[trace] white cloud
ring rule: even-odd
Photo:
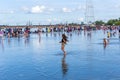
[[[30,8],[26,7],[24,7],[21,9],[25,11],[28,13],[38,14],[41,13],[45,13],[49,14],[56,11],[61,11],[59,10],[55,10],[55,8],[51,8],[43,5],[39,6],[37,5]],[[74,11],[83,10],[85,9],[85,6],[83,5],[81,6],[76,7],[78,8],[70,8],[64,7],[62,8],[62,12],[66,13],[70,13]]]
[[[65,8],[67,7],[62,8],[62,11],[65,13],[69,13],[75,11],[81,10],[85,10],[86,8],[86,6],[84,5],[80,5],[82,6],[78,6],[77,8],[73,8],[69,9],[71,8]]]
[[[85,10],[86,8],[86,6],[84,5],[80,5],[80,7],[79,5],[77,9],[80,10]]]
[[[43,5],[40,6],[36,5],[38,6],[34,6],[30,8],[26,7],[23,7],[22,10],[26,11],[28,13],[38,14],[39,13],[49,13],[54,11],[54,8],[50,8]]]
[[[72,12],[72,9],[66,8],[62,8],[62,11],[66,13]]]
[[[12,10],[10,11],[0,11],[0,14],[13,14],[15,12]]]
[[[53,18],[53,21],[58,22],[62,21],[58,18]]]
[[[84,21],[84,18],[79,18],[78,21]]]
[[[50,23],[53,22],[60,22],[60,19],[56,18],[50,18],[46,20]]]
[[[51,19],[47,19],[48,22],[51,22],[53,20]]]
[[[13,12],[15,11],[10,11],[11,14],[15,13]]]
[[[31,12],[32,13],[40,13],[45,12],[43,11],[47,8],[44,6],[34,6],[36,7],[32,7]]]
[[[115,8],[120,8],[120,5],[115,5]]]
[[[54,12],[54,8],[49,8],[48,10],[52,12],[53,10]]]
[[[21,8],[25,11],[29,11],[29,8],[27,7],[23,7]]]

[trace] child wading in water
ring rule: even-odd
[[[106,38],[103,39],[103,44],[106,45],[108,44],[108,42]]]
[[[104,48],[105,49],[109,42],[109,39],[104,38],[103,40]]]
[[[62,40],[60,41],[61,45],[61,49],[64,53],[64,55],[66,55],[66,51],[64,50],[65,46],[68,41],[67,39],[68,37],[64,34],[62,34]]]

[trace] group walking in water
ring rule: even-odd
[[[37,28],[39,29],[33,32],[29,29],[33,29],[28,27],[27,27],[23,29],[24,28],[12,28],[8,27],[10,28],[5,28],[3,31],[1,28],[0,33],[0,39],[2,39],[4,37],[10,38],[15,37],[22,37],[27,38],[31,35],[30,34],[34,33],[32,34],[37,33],[39,36],[39,43],[41,39],[41,34],[44,33],[54,33],[52,34],[57,33],[62,33],[62,38],[60,42],[61,44],[61,49],[63,52],[65,56],[67,53],[65,49],[65,47],[68,41],[68,36],[66,36],[66,33],[70,33],[70,35],[71,37],[73,32],[78,32],[80,35],[81,31],[84,31],[84,35],[86,35],[87,32],[87,36],[91,36],[91,32],[93,29],[89,26],[90,27],[75,26],[69,27],[69,26],[67,27],[52,27],[48,28],[50,27],[42,28]],[[119,39],[120,37],[120,26],[115,27],[117,26],[103,27],[105,26],[101,27],[101,29],[97,29],[97,26],[95,30],[97,31],[98,30],[103,30],[105,35],[107,36],[103,38],[103,42],[104,46],[108,45],[110,41],[110,39],[113,35],[114,38],[118,33]]]
[[[106,31],[107,31],[107,37],[105,38],[103,38],[104,49],[110,42],[110,38],[112,37],[116,37],[117,32],[118,30],[118,36],[120,39],[120,26],[116,27],[118,28],[114,27],[112,27],[114,28],[110,27],[106,30],[104,28],[104,34],[105,32]]]

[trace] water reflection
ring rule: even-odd
[[[11,42],[9,37],[8,40],[8,44],[10,47],[10,42]]]
[[[68,66],[65,59],[66,59],[66,55],[64,55],[62,59],[62,69],[63,77],[65,77],[68,71]]]
[[[72,33],[70,33],[70,39],[72,37]]]
[[[46,37],[48,37],[48,33],[46,33]]]
[[[28,45],[30,41],[28,36],[26,39],[25,37],[25,41],[23,42],[25,42],[25,46],[29,46]]]
[[[60,38],[61,34],[61,33],[59,32],[58,34]]]
[[[56,37],[56,33],[54,31],[54,37]]]
[[[20,39],[21,37],[19,35],[18,39],[18,43],[20,43]]]
[[[120,36],[119,34],[119,38],[120,40]]]
[[[52,38],[53,33],[51,32],[50,34]]]
[[[24,37],[18,38],[6,38],[2,40],[0,38],[0,54],[1,52],[0,60],[1,64],[5,58],[5,62],[8,62],[6,66],[0,67],[1,73],[2,71],[7,75],[0,76],[0,80],[5,80],[4,77],[8,80],[14,80],[14,74],[18,73],[17,74],[17,75],[21,74],[25,74],[25,78],[20,75],[21,76],[15,76],[16,80],[25,80],[30,79],[30,77],[37,79],[45,80],[45,79],[49,78],[49,80],[84,80],[80,78],[88,78],[88,80],[93,80],[93,78],[95,78],[94,80],[97,78],[104,80],[110,80],[103,77],[105,76],[109,77],[109,74],[114,76],[119,75],[120,70],[119,69],[120,65],[116,64],[120,64],[119,60],[120,60],[119,54],[118,54],[120,49],[118,40],[118,36],[116,36],[117,38],[110,39],[110,44],[106,45],[103,44],[103,34],[99,33],[92,33],[91,36],[91,40],[89,40],[90,38],[90,34],[89,34],[87,39],[87,31],[85,37],[83,31],[81,35],[76,32],[70,33],[69,32],[68,37],[72,36],[71,37],[67,46],[66,47],[66,51],[67,49],[70,53],[71,51],[70,49],[72,46],[73,54],[69,54],[61,57],[61,55],[56,57],[57,56],[51,55],[57,53],[60,46],[58,42],[59,41],[61,37],[58,36],[62,34],[63,33],[58,33],[54,32],[54,33],[48,33],[48,37],[46,37],[46,33],[40,34],[32,34],[31,33],[30,38],[22,38]],[[39,61],[34,60],[34,56],[37,56],[36,60],[37,59]],[[11,65],[17,65],[11,69]],[[107,55],[102,55],[104,51]],[[15,54],[11,53],[13,52],[17,52]],[[20,73],[22,69],[23,73]],[[113,72],[114,73],[110,73],[109,71]],[[60,63],[59,61],[58,63],[59,59],[60,57]],[[41,42],[41,45],[38,44]],[[95,44],[92,43],[97,43]],[[75,57],[76,59],[73,58]],[[14,71],[11,70],[16,70]],[[51,38],[50,35],[51,34]]]
[[[87,39],[90,40],[91,40],[92,34],[90,31],[88,32],[87,33]]]
[[[41,33],[38,33],[39,40],[39,44],[41,41]]]
[[[86,36],[86,30],[84,30],[84,36]]]
[[[4,51],[4,41],[1,37],[0,39],[0,43],[2,48],[2,51]]]
[[[104,50],[106,50],[106,46],[108,46],[104,44]]]

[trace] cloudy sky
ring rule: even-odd
[[[29,21],[33,23],[32,24],[51,24],[71,22],[75,22],[79,23],[83,21],[85,21],[85,16],[86,4],[86,0],[0,0],[0,24],[8,25],[25,24],[29,22]],[[95,20],[103,20],[105,21],[109,19],[118,18],[120,17],[120,0],[92,0],[94,8],[94,14]]]

